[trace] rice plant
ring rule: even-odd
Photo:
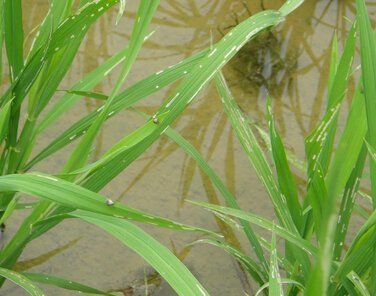
[[[12,270],[27,245],[57,225],[66,219],[73,218],[95,225],[112,235],[143,258],[156,269],[179,295],[207,295],[205,288],[171,252],[131,221],[136,221],[182,231],[198,231],[217,237],[211,231],[157,217],[114,201],[98,193],[105,186],[109,183],[166,132],[175,140],[180,141],[188,152],[192,153],[184,139],[169,130],[169,125],[173,123],[207,83],[214,78],[242,46],[263,30],[277,25],[303,2],[290,0],[278,10],[263,11],[250,17],[232,29],[217,43],[193,56],[159,71],[121,91],[144,42],[150,35],[150,24],[160,1],[141,0],[135,17],[131,37],[124,48],[77,82],[55,102],[51,98],[60,94],[59,86],[72,64],[79,48],[90,27],[94,23],[113,6],[119,5],[118,19],[122,17],[126,7],[126,0],[95,0],[67,1],[51,0],[48,13],[38,27],[30,49],[25,48],[24,42],[22,0],[0,0],[0,45],[7,55],[1,57],[0,77],[8,84],[0,99],[0,193],[0,225],[6,224],[12,215],[26,206],[21,202],[24,194],[35,197],[35,201],[27,207],[31,209],[19,228],[0,251],[0,288],[6,280],[10,280],[32,295],[44,295],[37,283],[51,284],[57,287],[90,294],[111,294],[67,279],[45,274],[18,272]],[[181,79],[180,83],[155,114],[149,114],[144,125],[122,138],[96,161],[90,163],[89,156],[96,138],[106,120],[166,86]],[[35,148],[42,131],[51,126],[85,96],[91,97],[102,103],[98,108],[76,122],[35,155]],[[74,148],[63,166],[53,175],[35,171],[34,166],[73,142]],[[96,94],[93,89],[116,67],[121,70],[109,94]],[[269,266],[257,237],[249,225],[244,221],[244,228],[251,242],[257,246],[257,254],[263,264],[262,273]],[[203,167],[221,189],[229,204],[237,208],[235,200],[209,167],[202,163]],[[276,252],[272,259],[275,267],[278,258]],[[8,75],[2,77],[5,67],[9,68]]]
[[[299,195],[298,185],[292,173],[291,166],[295,164],[291,155],[284,147],[274,122],[272,108],[272,98],[267,100],[266,112],[269,129],[267,133],[258,128],[266,140],[274,168],[270,164],[257,139],[252,121],[244,115],[234,100],[223,76],[219,73],[215,78],[217,89],[230,122],[244,151],[264,186],[274,207],[277,221],[273,221],[239,209],[233,206],[233,200],[227,203],[229,207],[193,202],[217,214],[240,218],[244,232],[248,235],[250,247],[256,255],[256,259],[237,249],[220,239],[205,239],[200,242],[213,244],[225,250],[245,266],[251,277],[261,286],[256,294],[265,293],[272,295],[376,295],[375,263],[375,153],[375,96],[376,50],[374,36],[364,1],[356,0],[357,15],[347,36],[342,55],[339,55],[336,36],[333,41],[326,109],[319,124],[314,128],[305,140],[306,159],[304,165],[306,176],[306,189]],[[343,130],[338,130],[338,117],[344,97],[349,91],[349,78],[356,74],[360,76]],[[365,173],[367,154],[369,158],[369,181],[371,194],[368,198],[369,204],[369,211],[363,211],[358,195],[367,196],[360,188],[362,179],[366,184]],[[271,244],[253,230],[254,225],[272,232]],[[360,48],[361,70],[358,74],[352,60],[356,57],[357,40]],[[361,215],[364,221],[361,225],[351,223],[351,218],[355,215]],[[283,247],[277,246],[275,236],[280,237],[284,243]],[[356,235],[350,235],[349,229],[356,230]]]

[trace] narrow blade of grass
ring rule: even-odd
[[[376,58],[375,60],[376,52],[376,47],[375,40],[373,37],[371,25],[367,12],[364,0],[357,0],[356,3],[358,15],[357,19],[359,23],[360,43],[362,78],[366,105],[367,123],[368,131],[367,138],[370,145],[376,150],[376,106],[375,102],[376,94]],[[370,162],[370,167],[371,185],[373,201],[373,208],[376,208],[376,162],[371,159]],[[376,283],[375,285],[375,293],[376,291]]]
[[[302,224],[302,209],[298,199],[298,193],[297,186],[290,169],[287,159],[285,151],[281,138],[276,129],[272,113],[271,108],[270,98],[268,96],[267,101],[267,117],[269,126],[270,140],[274,162],[277,171],[278,183],[280,191],[285,197],[287,204],[287,206],[291,214],[296,227],[300,232]]]
[[[201,239],[194,242],[194,244],[198,243],[202,243],[209,244],[216,246],[222,249],[242,264],[247,271],[251,275],[253,279],[261,285],[267,280],[267,274],[259,268],[259,264],[250,257],[243,253],[226,242],[212,239]]]
[[[237,105],[228,88],[223,76],[218,76],[216,79],[216,85],[223,102],[224,108],[237,135],[238,139],[262,183],[265,187],[273,203],[275,211],[282,225],[293,232],[297,231],[294,223],[285,201],[279,191],[271,170],[255,137],[251,129],[245,122],[244,116]]]
[[[85,91],[81,91],[72,89],[73,90],[64,90],[69,94],[73,94],[78,96],[91,98],[104,101],[108,99],[108,96],[101,93]]]
[[[9,123],[11,108],[12,100],[8,102],[0,109],[0,145],[4,138],[6,137]]]
[[[298,8],[304,1],[305,0],[287,0],[282,6],[279,10],[282,14],[283,15],[285,16],[289,14]]]
[[[240,208],[235,198],[227,188],[219,177],[207,162],[203,158],[197,149],[173,129],[170,128],[166,130],[166,135],[172,139],[176,143],[189,155],[196,161],[199,166],[205,173],[213,183],[218,190],[222,195],[229,206],[236,209],[240,209]],[[241,219],[240,222],[248,239],[258,258],[264,269],[264,272],[266,272],[268,265],[265,258],[262,248],[253,230],[248,223]]]
[[[335,72],[335,76],[331,78],[332,82],[332,86],[329,90],[327,102],[327,107],[325,115],[316,128],[309,135],[306,140],[306,151],[308,163],[308,173],[309,177],[312,177],[316,167],[316,163],[320,164],[324,176],[325,176],[330,163],[337,124],[339,111],[343,100],[347,91],[353,58],[355,50],[356,34],[355,36],[356,26],[354,23],[346,40],[345,47],[337,68]],[[332,64],[338,62],[333,59]],[[334,65],[330,67],[334,68]],[[331,71],[334,72],[333,68]]]
[[[104,106],[103,110],[101,110],[98,116],[74,150],[65,164],[63,169],[63,173],[70,172],[81,167],[85,164],[95,138],[101,127],[108,116],[110,108],[117,94],[126,78],[140,50],[145,38],[148,34],[149,25],[159,4],[157,0],[151,2],[147,0],[143,0],[140,4],[139,9],[135,18],[135,23],[127,51],[124,56],[125,60],[118,78]]]
[[[351,244],[349,249],[335,273],[333,277],[335,283],[340,280],[346,279],[348,274],[353,271],[367,280],[368,287],[372,288],[373,283],[372,281],[372,277],[370,277],[370,271],[374,264],[374,247],[376,243],[375,226],[375,222],[373,221],[372,225],[367,225],[367,227],[362,227]],[[374,220],[374,216],[372,220],[366,221],[369,223]]]
[[[364,138],[366,134],[366,121],[363,97],[359,91],[357,96],[355,95],[344,130],[339,141],[336,152],[334,156],[333,161],[328,171],[325,181],[328,194],[325,202],[323,208],[322,230],[318,234],[321,247],[320,253],[315,266],[314,271],[306,291],[307,295],[314,295],[326,293],[329,281],[330,273],[330,268],[333,257],[334,244],[334,240],[336,233],[336,227],[338,220],[337,201],[340,194],[345,187],[358,160],[363,144]]]
[[[129,107],[135,103],[143,99],[184,76],[191,71],[194,66],[207,54],[207,51],[203,51],[181,62],[149,76],[137,83],[131,86],[114,98],[114,102],[110,107],[109,114],[114,115],[120,111]],[[28,169],[38,162],[51,155],[82,135],[88,129],[95,119],[101,107],[92,112],[75,123],[45,148],[33,159],[26,165],[26,169]],[[39,133],[49,126],[68,110],[76,101],[80,99],[79,96],[65,95],[53,106],[51,110],[42,120],[37,129],[37,133]],[[89,90],[101,80],[95,80],[103,75],[106,75],[107,69],[111,69],[115,64],[121,61],[122,52],[113,57],[117,59],[107,64],[102,64],[107,67],[100,68],[101,66],[84,78],[82,84],[75,85],[73,89],[85,90]]]
[[[15,81],[20,72],[23,67],[23,50],[24,34],[22,24],[22,0],[4,0],[4,35],[5,43],[9,66],[10,72],[10,77],[11,81]]]
[[[367,153],[364,145],[359,154],[359,156],[355,166],[346,184],[342,199],[337,221],[336,234],[334,240],[334,260],[340,260],[342,252],[344,248],[347,232],[354,207],[356,195],[359,189],[359,186],[365,163]]]
[[[36,273],[22,272],[22,275],[34,282],[36,282],[48,285],[52,285],[63,289],[75,291],[81,293],[91,294],[104,295],[112,295],[106,292],[87,286],[77,282],[59,277],[44,274],[38,273]]]
[[[116,20],[116,24],[118,24],[125,11],[126,5],[126,0],[120,0],[120,5],[118,13]]]
[[[0,267],[0,276],[2,276],[13,282],[22,288],[31,295],[34,296],[45,296],[45,295],[42,290],[38,287],[26,277],[23,275],[14,271],[3,268]]]
[[[75,211],[72,215],[82,219],[99,227],[108,232],[145,259],[171,286],[176,291],[178,295],[209,295],[203,287],[189,271],[169,250],[138,227],[124,220],[117,219],[112,217],[105,216],[87,212]]]
[[[78,10],[77,13],[63,20],[59,25],[53,34],[52,37],[47,54],[47,57],[53,55],[57,51],[61,49],[70,44],[73,39],[80,36],[82,34],[81,32],[85,31],[102,15],[109,9],[113,6],[119,2],[119,0],[99,0],[89,2]]]
[[[113,216],[121,217],[164,227],[168,228],[181,230],[198,229],[194,227],[193,228],[161,218],[147,214],[124,205],[120,203],[113,202],[109,203],[108,199],[102,195],[90,191],[72,183],[52,176],[37,174],[19,174],[15,175],[0,176],[0,192],[21,192],[47,200],[72,209],[78,209]]]
[[[276,239],[274,230],[274,226],[273,225],[272,232],[272,237],[270,253],[270,260],[269,281],[269,296],[273,296],[277,295],[282,296],[284,295],[280,276],[279,271],[278,262],[278,258],[276,246]]]
[[[360,294],[358,295],[365,296],[369,296],[371,295],[366,286],[357,274],[353,271],[349,273],[348,277],[350,280],[354,285]]]
[[[331,53],[331,58],[329,71],[328,84],[328,90],[330,91],[332,89],[335,76],[335,75],[337,71],[339,62],[339,58],[338,41],[336,31],[333,37]],[[327,104],[327,110],[329,107],[329,105],[332,105],[328,99]]]
[[[185,108],[196,96],[206,84],[236,53],[245,43],[263,29],[276,24],[283,20],[279,12],[273,11],[266,11],[255,15],[238,25],[235,30],[230,32],[219,42],[215,45],[204,61],[194,68],[186,77],[166,102],[154,115],[157,120],[160,114],[166,114],[167,110],[167,115],[163,121],[159,121],[152,134],[127,151],[126,155],[121,155],[103,170],[99,170],[84,182],[84,186],[94,191],[98,190],[111,180],[155,142],[170,124],[183,112]]]
[[[234,209],[229,208],[206,203],[194,201],[189,201],[192,203],[205,208],[242,219],[248,221],[253,224],[265,229],[271,231],[274,225],[275,229],[275,233],[279,236],[285,239],[295,245],[301,249],[309,255],[315,256],[317,253],[317,248],[307,241],[302,238],[298,235],[281,226],[277,225],[270,221],[266,219],[251,213],[240,210]]]
[[[46,44],[48,44],[48,38],[50,38],[51,32],[55,31],[56,29],[63,20],[69,16],[71,11],[72,5],[74,1],[72,0],[65,1],[55,0],[51,0],[49,9],[47,14],[43,21],[39,27],[32,42],[31,48],[28,54],[28,59],[33,56],[38,50]]]

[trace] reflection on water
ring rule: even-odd
[[[272,98],[278,128],[288,145],[298,156],[303,157],[303,139],[316,123],[325,105],[325,100],[331,38],[335,29],[342,42],[350,23],[343,16],[352,19],[355,11],[353,0],[319,1],[308,1],[281,26],[263,34],[243,48],[224,70],[235,97],[243,110],[249,113],[258,124],[264,125],[265,98],[268,92]],[[134,207],[172,219],[221,231],[230,243],[242,247],[243,237],[229,227],[222,221],[187,203],[187,199],[203,200],[223,204],[222,198],[194,162],[183,153],[177,146],[166,138],[162,138],[137,161],[111,183],[103,192]],[[67,221],[28,246],[21,260],[33,263],[33,270],[72,278],[103,289],[111,290],[124,289],[143,279],[146,264],[116,241],[95,228],[78,221]],[[161,4],[153,26],[155,33],[147,42],[126,84],[129,85],[150,74],[189,56],[216,41],[234,25],[262,8],[278,8],[283,0],[256,1],[230,0],[165,0]],[[219,174],[244,209],[249,209],[261,215],[272,216],[272,210],[265,193],[249,166],[233,133],[214,88],[210,85],[185,112],[174,127],[196,147]],[[252,295],[255,291],[250,285],[240,267],[221,251],[211,246],[199,245],[186,249],[186,244],[198,238],[197,234],[177,233],[146,226],[147,231],[178,254],[183,254],[187,265],[212,295],[242,295],[244,289]],[[103,62],[109,56],[126,46],[138,1],[128,1],[128,11],[123,21],[115,28],[116,10],[104,15],[88,34],[72,69],[61,88],[68,88],[82,76]],[[110,119],[98,139],[94,155],[95,159],[112,144],[143,122],[132,112],[124,111],[120,115]],[[48,130],[38,144],[40,148],[85,113],[94,109],[100,102],[87,98],[73,109],[54,129]],[[47,7],[47,1],[28,1],[22,1],[27,10],[25,30],[29,31],[42,19]],[[139,109],[152,114],[177,84],[173,84],[152,97],[136,105]],[[60,168],[67,155],[66,151],[56,155],[55,159],[44,162],[38,169],[53,172]],[[95,89],[99,92],[107,94],[117,76],[111,74]],[[158,295],[175,295],[163,282],[154,292]],[[7,285],[7,295],[19,295],[19,291]],[[13,226],[8,226],[14,230],[22,217],[15,217]],[[55,290],[46,287],[47,295],[57,295]],[[52,251],[63,246],[71,246],[62,252]],[[376,12],[375,3],[369,3],[372,13]],[[33,260],[48,255],[49,260]],[[77,237],[82,237],[73,244],[68,243]],[[60,290],[58,295],[71,295],[66,292]]]

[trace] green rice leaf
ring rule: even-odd
[[[267,281],[267,274],[260,268],[258,263],[257,263],[251,258],[245,254],[229,244],[223,241],[212,239],[201,239],[194,242],[194,244],[198,243],[202,243],[209,244],[219,247],[225,251],[234,258],[240,263],[241,263],[254,280],[260,284],[260,285]]]
[[[84,187],[89,188],[94,191],[98,190],[111,180],[155,142],[165,130],[184,110],[187,104],[189,104],[206,84],[235,54],[245,43],[264,28],[277,24],[283,20],[279,12],[273,11],[264,11],[253,16],[239,25],[225,36],[222,40],[215,45],[204,61],[194,68],[186,77],[163,106],[152,116],[158,119],[159,115],[164,114],[168,111],[166,118],[158,124],[152,134],[134,146],[125,154],[118,157],[109,165],[105,169],[99,170],[83,183]]]
[[[34,282],[36,282],[44,284],[51,285],[62,288],[62,289],[71,290],[79,292],[88,294],[107,295],[112,295],[106,292],[84,285],[74,281],[54,276],[37,273],[22,272],[22,275]]]
[[[329,72],[328,85],[328,90],[330,90],[332,89],[335,76],[336,73],[338,68],[339,58],[338,41],[337,34],[336,31],[333,37],[331,53],[331,59]],[[329,108],[329,104],[330,106],[331,104],[328,99],[327,105],[327,109]]]
[[[150,236],[138,227],[124,220],[117,219],[112,217],[105,216],[87,212],[77,211],[71,214],[99,227],[111,234],[142,257],[168,282],[178,295],[209,295],[208,293],[183,264],[165,247]]]
[[[0,221],[0,225],[4,224],[6,221],[12,214],[17,207],[18,205],[19,196],[15,196],[17,197],[13,197],[9,203],[2,210]]]
[[[370,20],[368,16],[364,0],[357,0],[356,3],[358,16],[357,21],[359,22],[360,42],[361,61],[362,73],[362,78],[366,105],[367,123],[368,130],[367,139],[371,147],[376,148],[376,106],[375,102],[376,94],[376,62],[375,58],[376,54],[376,46],[372,31]],[[376,162],[371,159],[370,162],[370,167],[371,185],[374,208],[376,207]],[[375,293],[376,291],[376,284],[375,286]]]
[[[34,296],[45,296],[45,295],[42,290],[38,287],[26,277],[14,271],[3,268],[0,267],[0,276],[2,276],[13,282],[22,288],[31,295]]]
[[[281,226],[277,225],[270,221],[266,219],[251,213],[240,210],[234,209],[229,208],[206,203],[194,201],[189,201],[192,203],[205,208],[242,219],[248,221],[253,224],[272,232],[273,226],[274,225],[274,229],[276,234],[300,248],[309,255],[314,256],[317,254],[317,248],[307,241],[302,238],[298,235],[292,232]]]
[[[342,199],[341,200],[341,204],[337,222],[336,233],[334,240],[334,260],[338,261],[340,260],[342,251],[344,247],[347,232],[354,207],[356,195],[359,189],[359,186],[365,163],[367,153],[364,144],[359,154],[358,159],[354,168],[346,184]]]
[[[373,219],[373,223],[370,225],[365,226],[367,227],[362,226],[361,230],[357,233],[356,237],[351,244],[349,249],[339,266],[335,273],[333,277],[334,281],[344,280],[352,270],[362,277],[367,278],[369,283],[370,283],[369,287],[372,287],[373,282],[370,276],[370,270],[374,264],[374,247],[376,243],[376,239],[375,232],[376,228],[375,226],[374,217],[366,223],[369,224]]]
[[[121,69],[120,74],[103,108],[100,112],[95,120],[74,150],[65,164],[63,169],[63,173],[71,172],[81,167],[85,164],[95,138],[101,127],[108,116],[110,108],[114,100],[126,78],[140,50],[146,36],[147,37],[149,25],[159,4],[157,0],[151,2],[147,0],[142,0],[139,7],[135,20],[135,23],[127,51],[125,53],[124,58],[125,60]]]
[[[366,118],[364,98],[359,87],[353,99],[344,130],[342,134],[331,166],[328,172],[326,180],[328,191],[329,200],[327,202],[327,206],[334,206],[339,194],[343,189],[350,176],[351,172],[355,165],[362,147],[364,138],[366,134]]]
[[[24,34],[22,24],[22,4],[21,0],[4,0],[4,36],[7,55],[9,64],[10,74],[10,78],[12,82],[16,80],[16,78],[22,70],[24,62],[23,61],[23,50]]]
[[[323,293],[327,286],[330,274],[330,266],[332,261],[334,240],[336,233],[336,226],[338,222],[337,209],[336,205],[339,195],[345,187],[358,160],[359,155],[361,151],[366,131],[366,122],[364,104],[364,100],[359,89],[354,98],[343,133],[341,136],[331,167],[330,167],[325,181],[328,194],[324,205],[322,230],[318,234],[321,245],[321,250],[312,280],[307,288],[307,294],[312,291],[312,295],[319,293]],[[320,286],[322,290],[317,290]],[[349,218],[344,217],[345,221]]]
[[[332,55],[331,68],[334,68],[338,62],[338,67],[335,68],[337,70],[331,69],[332,74],[335,70],[335,74],[331,79],[332,84],[329,81],[330,88],[328,94],[327,110],[333,107],[342,101],[347,91],[349,78],[351,77],[353,58],[354,58],[355,48],[357,38],[356,37],[356,23],[354,23],[348,33],[342,55],[339,61],[338,60],[334,53]],[[337,50],[336,49],[336,45],[334,45],[333,51]]]
[[[169,127],[166,131],[166,135],[170,138],[176,143],[190,156],[196,161],[199,166],[205,173],[214,185],[222,195],[225,200],[227,205],[231,207],[236,209],[240,209],[240,208],[235,198],[224,184],[219,177],[207,162],[206,162],[197,149],[185,139],[177,132]],[[248,239],[258,258],[264,268],[265,273],[268,267],[260,242],[258,240],[258,239],[253,230],[248,223],[241,219],[240,222]]]
[[[283,16],[285,16],[289,14],[298,8],[304,1],[305,0],[287,0],[282,6],[279,10]]]
[[[86,32],[89,27],[102,15],[110,8],[114,5],[120,1],[118,0],[100,0],[89,2],[78,10],[77,13],[63,20],[59,25],[54,32],[51,37],[52,38],[47,52],[47,57],[52,55],[56,52],[63,48],[67,45],[73,40],[77,37],[78,39],[82,34],[82,32]]]
[[[326,112],[323,118],[315,129],[309,135],[306,140],[306,151],[308,163],[308,174],[310,178],[317,167],[316,164],[320,164],[324,177],[326,174],[330,163],[337,124],[339,111],[347,90],[355,48],[356,36],[356,25],[354,24],[349,32],[343,52],[335,75],[332,79],[332,86],[329,91],[328,95]]]
[[[118,14],[116,20],[116,24],[118,24],[120,20],[124,13],[126,5],[126,0],[120,0],[120,5]]]
[[[270,296],[274,296],[278,295],[282,296],[284,295],[280,276],[279,271],[278,262],[278,258],[276,246],[276,241],[274,229],[273,225],[272,232],[272,239],[270,251],[270,260],[269,281],[269,294]]]
[[[3,141],[7,134],[8,127],[10,116],[12,100],[11,100],[5,104],[0,110],[0,143]]]
[[[262,151],[252,130],[246,123],[246,121],[243,115],[232,96],[231,93],[226,84],[224,78],[218,75],[216,79],[217,88],[222,100],[226,114],[227,114],[240,142],[259,178],[264,185],[273,203],[275,212],[281,224],[290,231],[299,235],[299,232],[295,225],[290,212],[288,208],[285,196],[280,191],[275,181],[270,167],[266,160]],[[308,276],[310,265],[309,259],[306,254],[297,248],[294,248],[294,254],[302,266],[304,271],[304,275]]]
[[[280,281],[281,284],[289,284],[293,285],[297,287],[303,292],[304,292],[304,286],[300,283],[296,281],[289,279],[281,278]],[[255,296],[256,296],[260,295],[263,291],[264,290],[270,286],[269,282],[261,286],[257,292],[256,292]]]
[[[354,285],[360,294],[358,295],[365,296],[369,296],[371,295],[366,286],[357,274],[353,271],[351,271],[348,275],[348,277],[350,280]]]
[[[321,251],[315,266],[313,274],[306,291],[307,295],[315,295],[325,293],[329,282],[330,272],[330,268],[333,256],[334,242],[338,220],[337,206],[336,206],[338,198],[345,187],[358,160],[359,155],[361,151],[366,131],[366,121],[364,105],[364,101],[359,89],[352,103],[345,127],[338,144],[337,149],[325,180],[327,191],[327,197],[323,207],[322,231],[317,234],[321,245]]]
[[[286,149],[285,150],[286,156],[289,163],[302,172],[306,172],[307,171],[307,167],[306,162],[300,159],[292,152]],[[254,122],[255,121],[249,118],[246,118],[247,122],[252,126],[254,126],[265,143],[265,144],[270,152],[272,150],[271,145],[270,137],[268,132]]]
[[[75,89],[71,90],[66,90],[67,93],[77,95],[83,97],[93,98],[96,99],[100,100],[104,100],[104,101],[108,99],[108,96],[103,94],[94,92],[84,91],[74,90]]]
[[[224,106],[226,112],[241,144],[243,148],[258,176],[264,185],[273,203],[275,211],[279,220],[283,226],[290,230],[290,231],[297,232],[297,230],[287,207],[285,199],[279,191],[278,187],[275,181],[270,167],[265,158],[261,148],[258,143],[251,129],[245,122],[244,116],[237,105],[228,88],[223,76],[218,76],[216,79],[216,85]]]
[[[71,88],[75,90],[83,92],[91,91],[90,90],[103,80],[103,78],[109,74],[117,65],[123,61],[124,51],[124,49],[114,55],[88,74]],[[37,125],[35,133],[38,134],[43,131],[47,127],[52,125],[56,120],[66,112],[77,102],[81,100],[81,96],[68,93],[61,97],[51,108],[43,118],[39,124]]]
[[[33,40],[31,48],[28,54],[28,58],[33,56],[44,44],[48,44],[48,40],[50,37],[52,32],[56,30],[56,29],[62,21],[70,15],[71,10],[74,0],[63,1],[57,0],[50,0],[50,6],[48,12],[46,16],[40,25],[37,31]]]
[[[85,176],[92,174],[99,169],[103,168],[107,165],[117,157],[128,150],[137,143],[151,134],[155,127],[155,123],[149,120],[145,125],[124,137],[124,138],[110,148],[99,160],[84,167],[80,169],[74,171],[69,174],[76,174],[85,173]],[[163,120],[166,114],[159,116],[159,120]]]
[[[287,159],[285,151],[281,138],[276,129],[271,109],[270,100],[268,96],[267,101],[267,116],[269,127],[270,136],[270,140],[274,162],[277,171],[278,183],[281,194],[283,194],[286,200],[288,208],[291,214],[294,221],[295,225],[299,231],[303,223],[302,211],[301,206],[298,199],[298,193],[297,186],[290,169]]]
[[[110,106],[109,117],[128,107],[154,93],[167,85],[184,76],[207,54],[207,51],[203,51],[181,62],[149,76],[128,88],[123,92],[116,96],[112,105]],[[74,124],[39,153],[30,163],[26,165],[26,169],[28,169],[38,162],[51,155],[82,135],[88,129],[95,119],[98,113],[104,107],[100,107],[81,119]],[[37,133],[39,133],[49,126],[59,117],[65,112],[77,101],[81,99],[79,96],[65,95],[54,105],[50,111],[41,122],[37,128]],[[122,51],[101,66],[84,78],[82,84],[80,83],[74,86],[74,89],[85,90],[89,90],[101,80],[96,79],[103,75],[107,75],[107,71],[122,60]]]
[[[112,201],[97,193],[93,192],[74,184],[52,176],[33,173],[34,174],[23,174],[0,176],[0,192],[20,192],[41,198],[48,201],[53,202],[70,209],[79,209],[111,216],[122,217],[127,219],[134,220],[173,229],[188,230],[199,229],[193,228],[161,218],[143,212]],[[208,232],[206,230],[201,231]]]

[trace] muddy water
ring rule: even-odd
[[[344,16],[352,19],[355,10],[353,0],[313,1],[307,2],[282,25],[247,45],[225,69],[225,75],[240,106],[261,126],[265,126],[264,113],[266,92],[271,95],[278,128],[290,149],[303,158],[303,139],[316,123],[325,105],[325,99],[331,38],[335,29],[342,41],[349,26]],[[187,199],[216,202],[224,202],[194,163],[176,145],[163,138],[103,190],[105,194],[136,208],[182,222],[225,232],[226,238],[248,251],[241,234],[227,229],[225,225],[204,211],[187,203]],[[139,286],[142,294],[142,280],[151,270],[143,260],[106,234],[82,222],[71,220],[63,223],[28,246],[23,255],[19,268],[66,277],[106,290],[116,290],[132,285]],[[283,1],[225,0],[167,0],[162,2],[153,24],[154,34],[146,44],[126,83],[130,85],[149,74],[158,71],[187,57],[217,40],[234,25],[262,8],[278,8]],[[237,198],[242,208],[273,218],[271,204],[250,167],[229,125],[213,86],[208,86],[173,127],[189,139],[216,170]],[[143,225],[150,234],[182,256],[186,264],[212,295],[243,295],[243,289],[253,296],[255,288],[249,286],[238,266],[221,250],[205,245],[197,245],[188,250],[185,245],[201,236],[195,234],[173,232]],[[105,14],[89,33],[70,72],[61,88],[67,88],[80,78],[126,45],[138,1],[128,1],[128,14],[118,26],[114,26],[117,11]],[[133,112],[125,111],[108,121],[97,142],[94,156],[98,156],[120,138],[143,123]],[[41,149],[58,133],[97,105],[93,100],[83,100],[52,129],[47,130],[37,145]],[[30,31],[42,19],[47,8],[45,0],[23,1],[26,10],[26,31]],[[174,85],[136,105],[144,111],[152,113],[173,89]],[[58,172],[71,147],[38,166],[38,170]],[[116,72],[95,89],[100,92],[108,93],[116,78]],[[7,284],[0,295],[22,295],[21,291]],[[163,283],[153,295],[175,295],[168,286]],[[8,228],[10,233],[16,229],[23,216],[13,218]],[[47,295],[72,295],[66,292],[45,287]],[[376,12],[371,2],[369,7]]]

